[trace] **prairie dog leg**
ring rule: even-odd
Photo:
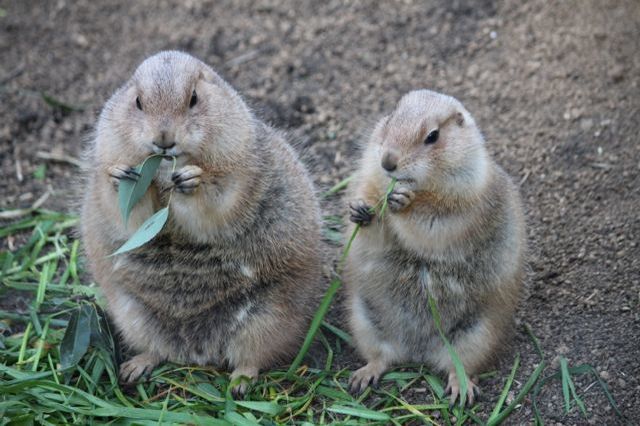
[[[289,359],[298,348],[299,337],[304,331],[300,329],[306,325],[301,322],[299,326],[292,326],[290,312],[276,311],[254,315],[244,310],[235,315],[241,322],[241,328],[236,336],[231,341],[226,350],[226,357],[229,363],[234,369],[231,375],[232,380],[241,376],[248,377],[250,381],[244,380],[234,386],[231,392],[236,396],[244,395],[252,383],[257,379],[259,370],[273,365],[279,361]]]
[[[355,371],[349,379],[349,383],[350,391],[354,393],[361,393],[371,384],[376,385],[384,372],[395,362],[399,362],[402,358],[400,349],[393,343],[380,338],[380,333],[372,322],[369,317],[370,313],[364,303],[360,296],[356,294],[351,298],[351,325],[358,350],[368,362],[365,366]]]
[[[480,393],[477,384],[477,379],[473,379],[479,371],[489,360],[498,342],[496,336],[503,333],[496,333],[496,324],[492,324],[488,318],[478,318],[476,322],[465,330],[458,332],[452,344],[464,367],[467,377],[465,377],[467,387],[466,396],[467,404],[472,405]],[[460,396],[461,380],[457,375],[447,349],[443,345],[435,353],[435,364],[442,370],[448,372],[448,384],[445,392],[450,394],[450,403],[454,404]]]

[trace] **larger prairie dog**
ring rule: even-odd
[[[428,303],[429,294],[434,298],[442,319],[443,330],[458,354],[468,375],[468,401],[472,402],[476,386],[470,378],[486,366],[501,345],[511,323],[522,290],[525,260],[525,229],[520,197],[512,181],[487,153],[482,136],[469,112],[455,98],[426,90],[417,90],[404,95],[393,113],[381,119],[373,131],[351,187],[351,220],[365,226],[354,241],[345,269],[351,327],[357,347],[368,364],[353,374],[350,384],[354,390],[362,390],[393,364],[405,362],[426,363],[438,370],[448,374],[452,402],[458,397],[460,386],[451,358],[436,329]],[[382,197],[392,177],[398,179],[395,188],[388,196],[389,210],[382,218],[373,217],[368,210]]]
[[[229,365],[233,369],[232,380],[242,375],[254,380],[259,370],[290,359],[297,351],[323,289],[319,206],[308,173],[282,135],[256,118],[235,90],[206,64],[182,52],[168,51],[149,57],[138,67],[131,79],[112,96],[102,111],[88,155],[90,163],[82,208],[81,230],[90,268],[106,297],[108,309],[124,339],[138,354],[119,368],[121,381],[132,382],[164,360],[185,364]],[[177,171],[171,174],[171,161],[164,161],[148,192],[134,208],[126,228],[118,210],[117,181],[137,178],[133,167],[154,152],[177,157]],[[161,234],[137,250],[108,258],[155,210],[167,204],[172,187],[169,220]],[[244,381],[234,389],[242,393],[246,388]]]

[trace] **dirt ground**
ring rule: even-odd
[[[640,210],[640,1],[573,0],[560,2],[520,1],[341,2],[215,1],[11,1],[3,2],[0,25],[0,208],[29,206],[51,187],[53,193],[46,206],[69,210],[67,199],[77,169],[71,164],[41,159],[39,151],[77,157],[104,101],[147,55],[163,49],[184,49],[209,63],[246,96],[261,117],[289,131],[311,160],[317,184],[324,189],[351,174],[357,142],[374,120],[392,109],[402,94],[414,88],[430,88],[457,96],[475,116],[485,134],[490,151],[520,185],[528,213],[531,254],[530,290],[517,321],[530,324],[551,364],[564,354],[572,364],[587,363],[595,366],[631,423],[640,424],[640,262],[639,258]],[[589,413],[587,421],[574,411],[564,415],[559,382],[547,386],[539,398],[547,424],[615,424],[617,419],[591,378],[577,381]],[[522,355],[522,371],[529,375],[539,360],[521,326],[499,368],[501,374],[482,383],[485,410],[495,401],[516,352]],[[531,406],[528,400],[507,422],[511,424],[531,423]],[[40,91],[83,110],[70,112],[43,102]],[[355,355],[341,362],[357,365]],[[338,213],[339,202],[326,207]],[[418,393],[407,397],[419,403]]]

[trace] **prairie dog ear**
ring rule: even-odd
[[[457,125],[461,127],[463,126],[465,121],[464,116],[461,112],[458,111],[454,113],[454,119]]]
[[[218,86],[223,86],[223,81],[218,74],[208,67],[202,67],[199,74],[199,79],[204,81]]]
[[[381,134],[386,131],[387,127],[388,122],[389,123],[391,116],[391,114],[389,114],[379,119],[374,128],[373,133],[376,134]]]

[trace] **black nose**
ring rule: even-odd
[[[162,140],[158,141],[153,141],[153,144],[162,149],[170,149],[176,145],[177,144],[173,141]]]
[[[381,164],[384,169],[390,172],[396,170],[397,166],[397,160],[398,162],[396,155],[390,152],[387,152],[383,155]]]

